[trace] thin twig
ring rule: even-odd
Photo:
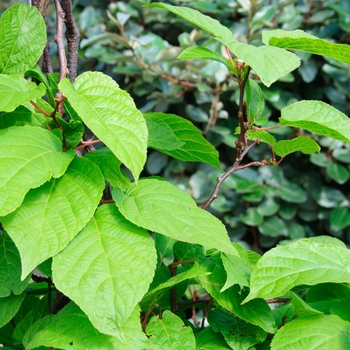
[[[207,201],[205,203],[202,208],[206,210],[210,205],[218,196],[219,191],[223,183],[229,176],[235,172],[240,169],[239,165],[242,159],[248,152],[252,147],[258,143],[258,139],[251,144],[243,149],[240,159],[237,158],[234,163],[222,176],[218,177],[216,186],[215,187],[211,195]]]

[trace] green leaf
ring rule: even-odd
[[[31,277],[30,275],[21,282],[21,262],[19,253],[14,243],[7,234],[3,232],[0,236],[0,296],[1,298],[9,296],[12,292],[16,295],[21,294],[26,288]]]
[[[339,206],[342,202],[346,200],[346,199],[343,193],[339,190],[338,189],[325,186],[321,186],[323,187],[318,188],[312,192],[312,195],[317,204],[325,208],[334,208]]]
[[[43,17],[36,7],[20,4],[16,4],[5,11],[0,20],[0,73],[9,74],[13,73],[24,74],[28,69],[33,67],[39,59],[46,45],[46,26]]]
[[[204,47],[194,46],[192,47],[187,48],[176,58],[184,60],[213,60],[224,64],[229,71],[235,75],[237,75],[237,69],[231,64],[230,60],[211,50]]]
[[[10,321],[15,315],[18,311],[24,298],[26,293],[23,293],[18,295],[12,294],[6,297],[0,298],[0,328],[2,327]]]
[[[118,337],[120,341],[125,342],[123,326],[132,313],[137,304],[146,292],[152,280],[156,263],[156,253],[153,240],[145,230],[130,223],[121,215],[114,204],[100,206],[95,215],[84,228],[70,243],[66,248],[53,258],[53,277],[57,288],[72,299],[89,317],[92,323],[100,332]]]
[[[340,231],[349,226],[350,224],[350,211],[348,207],[339,207],[332,210],[330,218],[331,228],[335,231]]]
[[[288,31],[280,30],[274,30],[270,31],[264,31],[262,35],[262,41],[267,45],[275,46],[286,49],[307,52],[314,54],[330,57],[345,63],[350,64],[350,46],[346,44],[337,44],[326,40],[320,39],[301,30]]]
[[[286,107],[281,110],[281,117],[279,120],[281,125],[298,127],[332,138],[350,143],[350,121],[347,116],[333,107],[321,101],[301,101],[292,104]]]
[[[276,139],[269,133],[263,130],[256,130],[248,129],[246,133],[248,139],[251,140],[255,141],[255,140],[259,139],[259,142],[263,142],[268,144],[271,146],[272,146],[276,143]]]
[[[164,151],[169,151],[174,150],[179,148],[186,143],[178,138],[172,128],[168,123],[166,119],[169,119],[170,114],[158,113],[147,113],[143,115],[145,117],[148,130],[148,147],[153,148]],[[175,117],[176,121],[180,121],[182,118],[172,115]]]
[[[126,340],[122,342],[115,337],[101,333],[95,329],[85,314],[72,301],[56,315],[50,315],[45,318],[40,320],[29,329],[24,338],[24,345],[27,350],[42,346],[69,349],[73,348],[70,344],[73,342],[75,349],[118,349],[122,350],[139,349],[147,348],[147,339],[141,329],[139,321],[139,307],[135,308],[131,315],[121,328]]]
[[[247,114],[250,118],[252,125],[255,121],[255,117],[261,114],[263,111],[265,107],[265,102],[262,93],[261,89],[259,86],[253,79],[249,78],[245,86],[245,97],[247,104]]]
[[[312,316],[293,320],[282,327],[275,335],[271,343],[271,350],[291,350],[289,349],[302,350],[306,349],[310,350],[333,349],[340,349],[345,350],[350,349],[350,323],[334,315],[322,315],[318,316]]]
[[[243,247],[236,243],[233,243],[239,254],[239,257],[227,254],[222,254],[221,257],[224,268],[226,272],[227,276],[226,282],[221,291],[224,291],[235,284],[239,284],[243,286],[249,286],[250,273],[252,269],[252,266],[249,259],[248,252]]]
[[[218,153],[214,146],[205,139],[199,130],[190,121],[173,114],[168,114],[157,112],[144,114],[149,130],[150,138],[153,142],[148,146],[182,161],[202,162],[213,166],[221,170]],[[173,148],[172,140],[172,136],[167,129],[170,127],[176,139],[175,141],[177,146]]]
[[[310,162],[320,167],[326,167],[332,164],[332,160],[330,158],[326,153],[322,152],[320,153],[312,153],[310,156]]]
[[[265,218],[264,221],[258,228],[261,234],[272,237],[279,237],[282,235],[287,236],[288,234],[288,229],[286,224],[283,220],[276,216],[270,216],[272,217]]]
[[[201,331],[197,333],[195,337],[198,350],[226,350],[233,349],[229,346],[228,346],[224,338],[221,333],[218,333],[214,332],[212,328],[208,327],[206,327]]]
[[[309,239],[303,239],[286,245],[276,247],[265,253],[257,263],[251,274],[250,286],[251,290],[244,302],[250,301],[255,298],[270,298],[282,296],[295,286],[304,284],[313,285],[320,283],[333,282],[341,283],[350,281],[350,253],[347,248],[328,244],[319,243]]]
[[[270,86],[271,84],[295,69],[300,65],[300,60],[296,55],[277,47],[264,46],[258,47],[234,40],[231,31],[216,20],[208,16],[202,14],[196,10],[185,7],[179,7],[161,3],[153,3],[146,6],[149,7],[156,7],[165,9],[175,14],[196,25],[202,29],[210,33],[229,49],[236,57],[252,67],[265,85]]]
[[[262,215],[258,213],[258,212],[257,208],[253,207],[252,208],[248,208],[245,214],[240,217],[240,220],[245,224],[251,226],[258,226],[262,224],[264,219]]]
[[[135,224],[152,231],[157,232],[178,240],[202,245],[207,248],[215,248],[233,255],[237,255],[236,249],[232,246],[224,226],[220,221],[207,211],[200,209],[189,195],[168,182],[155,179],[142,179],[138,185],[134,183],[123,193],[119,188],[114,188],[112,192],[113,197],[121,213],[129,220]]]
[[[58,179],[54,179],[35,189],[29,191],[20,207],[2,220],[4,226],[8,233],[15,243],[20,253],[22,264],[22,279],[26,277],[37,265],[61,251],[86,224],[90,219],[100,201],[104,187],[104,180],[98,168],[91,162],[82,158],[75,158],[69,166],[65,174]]]
[[[81,121],[73,120],[72,119],[68,122],[61,118],[57,118],[58,121],[62,128],[67,144],[68,148],[73,148],[77,146],[80,142],[82,139],[84,132],[84,126],[82,122]],[[53,129],[57,128],[57,126],[54,122],[50,125],[52,130]]]
[[[152,349],[157,349],[161,350],[165,349],[180,350],[186,349],[191,350],[196,350],[196,345],[195,340],[192,329],[189,327],[185,327],[183,321],[179,317],[167,310],[163,312],[161,319],[156,316],[152,317],[149,322],[146,328],[146,333],[149,337],[150,341],[153,345]]]
[[[11,112],[15,110],[18,106],[42,96],[45,94],[45,88],[43,84],[41,84],[38,86],[34,83],[26,80],[22,77],[14,74],[10,75],[0,74],[0,111],[7,112]]]
[[[104,147],[97,150],[89,153],[84,157],[96,164],[100,169],[103,175],[108,182],[114,187],[118,187],[122,189],[126,189],[130,184],[130,180],[121,168],[121,163],[115,156],[109,148]]]
[[[307,199],[307,195],[306,193],[298,184],[289,182],[291,183],[289,183],[283,184],[278,187],[278,191],[281,198],[290,203],[302,203],[306,201]]]
[[[208,32],[220,40],[228,40],[232,39],[232,34],[230,30],[224,26],[218,21],[208,16],[202,14],[198,11],[187,7],[174,6],[162,3],[153,3],[144,6],[147,7],[156,7],[160,8],[165,9],[175,14],[196,25],[202,29]]]
[[[235,316],[229,313],[223,308],[218,308],[210,311],[208,315],[208,321],[212,327],[214,331],[222,333],[225,339],[232,349],[239,350],[246,350],[251,349],[252,345],[258,344],[264,341],[267,337],[267,333],[259,327],[248,323],[243,321]]]
[[[326,167],[326,169],[327,175],[332,179],[339,184],[344,184],[349,180],[350,174],[347,168],[346,168],[342,165],[337,163],[333,163]]]
[[[186,280],[200,276],[207,275],[211,272],[203,271],[199,267],[196,263],[193,267],[188,270],[178,274],[175,276],[170,278],[165,282],[160,284],[156,287],[148,291],[144,297],[141,302],[141,306],[143,310],[149,309],[152,305],[152,303],[156,301],[159,296],[166,291],[178,284]]]
[[[12,127],[4,130],[0,130],[0,171],[1,175],[0,186],[1,197],[0,198],[0,216],[3,216],[11,212],[19,206],[29,189],[37,187],[41,185],[52,177],[56,178],[62,175],[73,158],[73,154],[68,152],[63,153],[61,141],[53,134],[47,130],[38,127],[26,126],[21,126],[17,127]]]
[[[93,133],[107,145],[120,161],[128,167],[134,176],[135,180],[137,180],[146,160],[147,140],[147,130],[146,123],[141,113],[136,107],[130,95],[125,91],[121,90],[116,82],[109,77],[99,72],[86,72],[79,76],[72,86],[68,79],[65,79],[60,82],[59,87],[74,109]]]
[[[323,313],[317,310],[312,307],[299,296],[295,293],[291,291],[290,290],[288,294],[291,298],[291,303],[293,306],[295,310],[295,314],[299,315],[298,316],[298,317],[313,316],[323,314]]]
[[[303,136],[299,136],[291,140],[283,140],[278,142],[272,147],[275,154],[281,157],[284,157],[289,154],[296,152],[301,152],[305,154],[310,154],[316,152],[320,152],[320,146],[313,140],[307,137]]]
[[[227,278],[219,253],[215,253],[208,259],[202,259],[202,268],[212,273],[207,276],[200,276],[199,279],[202,285],[207,291],[216,301],[220,305],[233,313],[238,317],[252,324],[260,327],[269,333],[275,333],[275,323],[270,308],[264,300],[260,299],[252,300],[242,306],[241,304],[248,293],[248,288],[242,288],[238,283],[222,292],[222,290]]]

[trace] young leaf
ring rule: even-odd
[[[218,21],[208,16],[202,14],[198,11],[187,7],[174,6],[162,3],[153,3],[144,6],[147,7],[156,7],[164,9],[169,11],[175,14],[196,25],[202,29],[210,33],[221,41],[222,40],[228,40],[232,39],[232,34],[230,30],[224,26]]]
[[[147,348],[147,339],[141,329],[139,321],[139,315],[140,311],[137,306],[129,318],[120,329],[126,340],[122,342],[115,337],[101,333],[95,329],[85,314],[72,301],[56,315],[50,315],[45,318],[40,320],[29,329],[24,338],[24,347],[29,350],[42,346],[66,349],[72,349],[71,343],[73,342],[75,349],[118,349],[122,350],[139,349]]]
[[[223,308],[218,308],[210,311],[208,315],[208,321],[214,330],[223,334],[225,339],[232,349],[239,350],[246,350],[251,349],[251,347],[264,341],[267,337],[267,333],[259,327],[248,323],[229,313]]]
[[[0,74],[0,111],[7,112],[11,112],[15,110],[18,106],[23,104],[31,100],[35,99],[44,95],[45,93],[45,88],[43,84],[41,84],[38,86],[34,83],[26,80],[22,77],[18,75],[10,75]]]
[[[73,108],[92,131],[99,138],[107,145],[120,161],[128,167],[134,176],[135,180],[137,180],[146,160],[147,140],[147,130],[146,123],[141,113],[136,107],[132,99],[128,93],[120,89],[117,83],[107,76],[101,73],[95,72],[86,72],[79,76],[72,85],[68,79],[61,80],[59,87]]]
[[[193,267],[188,270],[176,275],[176,276],[170,278],[165,282],[160,284],[156,287],[148,292],[141,301],[141,305],[142,309],[148,309],[158,297],[160,295],[164,292],[168,290],[178,284],[188,279],[195,278],[199,276],[206,275],[210,274],[210,272],[202,271],[196,263]]]
[[[249,78],[245,86],[245,97],[247,104],[247,114],[250,118],[252,125],[255,121],[255,117],[259,115],[263,112],[265,105],[265,103],[260,86],[256,83],[253,79]]]
[[[24,298],[26,294],[27,293],[23,293],[18,295],[12,294],[6,297],[0,298],[0,328],[2,327],[10,321],[15,315],[18,311]]]
[[[163,234],[178,240],[193,243],[200,244],[208,248],[214,248],[237,256],[237,250],[232,246],[224,226],[221,222],[210,213],[199,208],[191,197],[186,193],[168,182],[155,179],[142,179],[137,186],[134,182],[124,193],[118,188],[113,188],[112,195],[121,213],[129,220],[135,224],[149,230]]]
[[[345,63],[350,64],[350,46],[346,44],[338,44],[318,38],[301,30],[287,31],[277,29],[279,30],[264,31],[262,35],[262,40],[264,44],[291,50],[301,51],[324,56],[330,57]]]
[[[5,11],[0,20],[0,73],[9,74],[24,74],[27,70],[35,65],[39,59],[46,45],[47,38],[46,35],[46,26],[43,17],[35,6],[29,6],[22,4],[16,4]]]
[[[183,161],[203,162],[213,166],[221,170],[218,153],[214,146],[206,140],[198,129],[190,121],[173,114],[168,114],[157,112],[144,114],[149,131],[149,135],[151,142],[149,140],[149,146],[161,152]],[[171,143],[171,135],[167,129],[170,127],[175,137],[175,142],[177,142],[176,148],[169,148],[169,145],[175,147],[175,145]]]
[[[300,60],[296,55],[278,47],[270,47],[268,46],[258,47],[234,40],[231,31],[216,20],[202,14],[196,10],[184,7],[179,7],[161,3],[152,3],[146,7],[156,7],[165,9],[179,16],[203,29],[210,33],[229,49],[236,57],[240,59],[254,69],[262,81],[266,86],[270,86],[271,84],[295,69],[300,65]]]
[[[320,148],[318,144],[313,140],[307,137],[303,136],[299,136],[291,140],[283,140],[278,142],[274,144],[272,148],[276,155],[281,156],[279,157],[284,157],[289,154],[300,151],[305,154],[310,154],[316,152],[320,152]]]
[[[303,239],[286,245],[275,247],[263,255],[254,268],[251,275],[250,284],[250,292],[244,302],[257,298],[270,298],[282,296],[295,286],[304,284],[313,285],[320,283],[333,282],[339,283],[346,282],[350,282],[350,253],[348,249],[330,244],[322,244],[310,239]]]
[[[286,324],[277,332],[272,341],[271,346],[271,350],[288,350],[293,349],[298,350],[302,350],[306,349],[310,350],[325,349],[339,349],[346,350],[350,349],[349,335],[350,331],[350,323],[334,315],[320,315],[318,316],[311,316],[303,318],[298,318]]]
[[[195,340],[192,329],[189,327],[185,327],[183,322],[178,316],[167,310],[163,312],[161,319],[156,316],[152,317],[146,328],[146,333],[149,337],[150,341],[153,345],[152,349],[162,350],[164,349],[181,350],[185,349],[192,350],[196,350],[196,345]]]
[[[229,71],[235,75],[237,75],[237,69],[231,64],[230,60],[215,52],[209,49],[204,47],[194,46],[195,47],[190,47],[185,49],[177,58],[179,59],[186,60],[212,60],[217,61],[224,64]]]
[[[58,179],[54,179],[35,189],[29,191],[20,207],[2,219],[4,227],[15,243],[20,253],[22,265],[22,279],[26,277],[37,265],[61,251],[88,222],[100,201],[104,187],[104,180],[100,171],[93,163],[83,158],[75,158],[69,166],[65,174]]]
[[[3,216],[11,212],[19,206],[29,189],[37,187],[41,185],[52,177],[56,178],[62,175],[73,158],[73,154],[69,152],[62,153],[62,145],[60,139],[47,130],[38,127],[28,126],[18,126],[9,128],[4,130],[0,130],[0,171],[1,175],[0,186],[1,197],[0,198],[0,216]]]
[[[253,140],[254,141],[258,139],[259,139],[259,142],[263,142],[268,144],[271,146],[273,146],[276,142],[276,140],[274,136],[264,130],[254,130],[248,129],[246,134],[249,140]]]
[[[333,107],[321,101],[302,101],[291,104],[281,110],[281,116],[279,120],[281,125],[297,127],[305,129],[332,138],[350,143],[350,121],[347,116]]]
[[[100,169],[102,173],[106,180],[110,182],[113,187],[117,187],[122,189],[126,189],[130,184],[130,180],[121,168],[121,162],[114,155],[109,148],[104,147],[89,153],[84,157],[95,163]]]
[[[6,233],[2,233],[0,236],[0,298],[9,296],[12,292],[16,295],[20,294],[25,290],[27,286],[31,276],[27,276],[27,278],[23,281],[21,281],[21,262],[19,253],[14,243]]]
[[[222,290],[226,281],[226,273],[219,254],[215,253],[208,259],[198,260],[198,263],[201,263],[201,269],[212,273],[207,276],[200,276],[199,279],[202,285],[215,300],[220,305],[233,313],[238,317],[252,324],[260,327],[269,333],[275,333],[275,322],[272,316],[271,310],[265,301],[261,299],[252,300],[246,304],[240,305],[248,293],[248,288],[242,288],[237,284],[223,291]]]
[[[118,337],[119,340],[124,342],[123,325],[131,315],[136,305],[147,291],[152,280],[156,263],[156,253],[153,241],[147,231],[128,222],[119,212],[114,204],[100,206],[95,215],[86,226],[70,243],[65,249],[53,258],[53,277],[57,288],[72,299],[89,317],[92,323],[100,332]]]

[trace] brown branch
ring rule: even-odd
[[[239,159],[237,157],[233,165],[221,176],[217,178],[217,183],[211,195],[207,201],[205,203],[202,208],[206,210],[210,205],[218,196],[219,191],[224,181],[232,174],[238,170],[240,170],[239,164],[243,158],[248,152],[252,147],[258,143],[258,139],[248,146],[244,147]]]
[[[59,81],[65,78],[67,74],[67,61],[64,42],[64,27],[65,13],[62,8],[59,0],[54,0],[56,8],[56,33],[54,39],[57,45],[59,62]],[[57,91],[56,97],[60,98],[62,95],[60,91]]]
[[[72,10],[72,0],[61,0],[62,9],[65,12],[66,34],[68,45],[68,76],[71,82],[74,82],[77,74],[78,50],[79,47],[80,33],[76,24],[74,18]]]

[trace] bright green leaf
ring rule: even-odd
[[[282,296],[295,286],[305,284],[310,285],[314,285],[319,283],[334,282],[340,283],[345,282],[350,282],[350,252],[347,248],[328,244],[322,244],[310,239],[303,239],[286,245],[275,247],[263,255],[254,268],[251,275],[250,286],[251,290],[244,302],[257,298],[270,298]]]
[[[291,53],[286,50],[275,47],[266,46],[258,47],[234,40],[231,31],[216,20],[208,16],[201,14],[199,11],[185,7],[179,7],[161,3],[152,3],[147,7],[156,7],[165,9],[175,14],[196,25],[202,29],[210,33],[222,43],[237,57],[254,69],[262,81],[266,86],[270,86],[271,84],[295,69],[300,65],[300,60],[296,55]]]
[[[152,317],[149,322],[146,328],[146,333],[149,337],[150,341],[153,345],[153,349],[157,349],[161,350],[165,349],[180,350],[196,350],[196,345],[195,340],[192,329],[189,327],[185,327],[183,321],[176,315],[167,310],[162,313],[162,318],[160,319],[156,316]]]
[[[248,323],[240,319],[234,315],[229,313],[223,308],[218,308],[210,311],[208,315],[208,320],[214,331],[222,333],[225,339],[232,349],[239,350],[246,350],[251,349],[252,345],[258,344],[264,341],[267,337],[267,333],[259,327]]]
[[[307,302],[304,301],[302,297],[291,291],[288,293],[291,298],[291,304],[294,306],[295,312],[298,316],[298,317],[313,316],[322,314],[323,313],[319,311],[310,306]]]
[[[276,139],[269,133],[263,130],[256,130],[248,129],[246,133],[248,139],[251,140],[255,141],[255,140],[259,139],[259,142],[263,142],[268,144],[271,146],[272,146],[276,143]]]
[[[147,339],[142,331],[139,321],[139,315],[140,311],[137,306],[130,316],[121,328],[125,338],[123,343],[115,337],[101,333],[93,327],[87,316],[71,301],[67,306],[60,311],[57,315],[51,315],[39,321],[31,327],[29,329],[25,336],[24,341],[25,348],[29,350],[41,346],[52,347],[66,349],[95,349],[106,350],[111,349],[126,350],[147,348]],[[70,345],[73,341],[74,347]]]
[[[27,276],[27,278],[23,281],[21,281],[21,262],[19,253],[14,243],[6,233],[2,233],[0,236],[0,296],[1,298],[9,296],[12,292],[16,295],[20,294],[25,290],[27,286],[31,276]]]
[[[248,253],[243,247],[236,243],[233,243],[239,254],[239,257],[223,253],[221,256],[222,262],[226,272],[227,276],[226,282],[221,291],[224,291],[235,284],[239,284],[243,286],[249,286],[250,273],[252,269],[252,266],[249,260]]]
[[[118,187],[124,189],[128,187],[130,183],[130,180],[121,168],[121,163],[115,156],[109,148],[104,147],[94,151],[88,153],[85,157],[96,164],[100,169],[102,173],[106,180],[110,182],[113,187]]]
[[[114,188],[112,192],[113,197],[121,213],[129,220],[135,224],[152,231],[160,233],[181,241],[200,244],[207,248],[215,248],[233,255],[237,255],[236,249],[232,246],[224,226],[220,221],[208,212],[198,208],[193,199],[186,193],[168,182],[155,179],[142,179],[137,186],[134,182],[124,194],[119,188]]]
[[[197,128],[189,121],[176,115],[156,112],[154,113],[148,113],[144,114],[148,126],[151,140],[157,140],[149,145],[149,146],[161,152],[183,161],[201,162],[206,163],[215,167],[221,170],[218,153],[214,146],[205,139],[198,128]],[[171,128],[176,138],[175,145],[172,143],[172,136],[166,128]],[[178,145],[180,141],[183,145]]]
[[[282,48],[289,50],[293,50],[307,52],[314,54],[330,57],[346,63],[350,64],[350,46],[346,44],[338,44],[318,38],[301,30],[288,31],[280,30],[274,30],[270,31],[264,31],[262,35],[262,39],[265,44]]]
[[[187,60],[212,60],[220,62],[224,64],[230,72],[236,75],[237,75],[237,68],[233,67],[230,61],[230,60],[215,52],[207,48],[203,47],[194,46],[186,49],[178,56],[178,59]]]
[[[6,297],[0,298],[0,328],[2,327],[10,321],[15,315],[17,313],[24,298],[26,293],[23,293],[18,295],[10,294],[10,295]]]
[[[137,109],[130,95],[125,91],[121,90],[116,82],[109,77],[99,72],[86,72],[79,76],[72,86],[68,79],[65,79],[60,82],[59,87],[73,108],[92,131],[99,138],[107,145],[120,161],[128,167],[134,176],[135,180],[137,180],[146,160],[147,140],[148,134],[146,124],[141,112]]]
[[[347,116],[333,107],[321,101],[301,101],[292,104],[282,109],[280,121],[281,125],[298,127],[332,138],[350,143],[350,121]]]
[[[13,127],[0,131],[0,189],[1,193],[0,202],[0,216],[3,216],[11,212],[19,206],[29,189],[37,187],[41,185],[52,177],[56,178],[62,175],[73,158],[73,154],[67,152],[63,153],[61,141],[57,137],[47,130],[38,127],[26,126],[20,126],[18,127]]]
[[[38,86],[34,83],[26,80],[22,77],[18,75],[10,75],[0,74],[0,111],[7,112],[11,112],[15,110],[18,106],[23,104],[31,100],[35,100],[36,98],[41,97],[45,94],[45,87],[41,84]]]
[[[124,341],[123,325],[131,315],[136,305],[147,291],[152,280],[156,263],[156,253],[153,241],[147,231],[128,222],[119,212],[114,204],[100,206],[95,215],[86,226],[70,243],[65,249],[53,258],[53,277],[57,288],[72,299],[89,317],[92,323],[100,332],[118,337],[119,341]]]
[[[247,104],[247,114],[250,118],[252,125],[255,121],[255,117],[261,114],[263,111],[265,107],[265,102],[262,93],[261,89],[259,86],[253,79],[249,78],[245,86],[245,97]]]
[[[303,136],[299,136],[291,140],[283,140],[278,142],[272,147],[275,154],[281,157],[284,157],[289,154],[296,152],[301,152],[305,154],[310,154],[314,152],[319,152],[320,148],[318,144],[313,140],[307,137]]]
[[[43,17],[36,7],[22,4],[16,4],[5,11],[0,20],[0,73],[11,74],[24,74],[27,70],[35,65],[39,59],[46,45],[47,38],[46,33],[46,26]]]
[[[248,293],[248,288],[241,288],[241,286],[237,284],[223,291],[222,290],[225,284],[227,276],[219,254],[216,253],[211,255],[210,259],[202,259],[202,268],[212,273],[207,276],[200,276],[199,279],[202,285],[207,291],[216,301],[220,305],[230,311],[238,317],[252,324],[260,327],[270,333],[275,333],[275,323],[269,306],[264,300],[260,299],[252,300],[242,306],[241,304]]]
[[[335,231],[340,231],[349,226],[350,224],[350,211],[348,207],[339,207],[332,210],[330,218],[331,228]]]
[[[83,158],[74,158],[64,175],[57,179],[51,180],[40,187],[29,191],[20,207],[2,219],[3,224],[8,233],[15,243],[20,253],[22,265],[22,278],[26,277],[37,265],[61,251],[86,224],[90,219],[100,201],[104,187],[104,180],[98,168],[91,162]]]
[[[311,316],[303,318],[298,318],[284,325],[276,334],[273,339],[271,345],[271,350],[304,350],[339,349],[346,350],[350,349],[350,323],[334,315],[321,315],[319,316]]]

